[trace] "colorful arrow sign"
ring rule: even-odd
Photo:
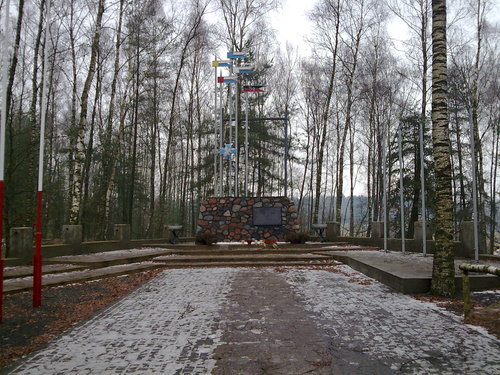
[[[227,58],[232,59],[244,59],[248,58],[248,56],[247,52],[242,51],[240,52],[233,52],[231,51],[227,53]]]
[[[262,88],[265,86],[261,85],[246,85],[244,86],[243,87],[243,91],[246,92],[262,92],[266,91]]]

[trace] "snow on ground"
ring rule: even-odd
[[[157,252],[161,252],[171,250],[173,249],[160,248],[149,247],[145,248],[138,248],[119,250],[105,251],[101,252],[71,255],[60,256],[56,258],[60,260],[68,259],[72,259],[76,257],[85,256],[95,257],[111,255],[114,257],[121,257],[125,258],[132,255],[143,255],[154,254]]]
[[[374,251],[364,251],[350,250],[345,252],[347,254],[357,255],[368,256],[372,258],[377,258],[394,262],[408,263],[410,261],[415,264],[423,264],[432,265],[433,261],[433,255],[428,253],[426,257],[421,253],[407,252],[403,253],[399,251],[386,251],[382,250]],[[500,262],[494,260],[486,259],[480,259],[478,264],[486,264],[494,266],[500,266]],[[471,259],[455,259],[455,264],[458,269],[459,264],[465,263],[476,264],[475,260]]]
[[[320,248],[323,249],[343,249],[347,248],[351,249],[364,248],[364,246],[354,245],[349,244],[346,244],[342,245],[334,245],[324,246]]]
[[[320,270],[288,270],[287,277],[297,293],[305,300],[306,307],[323,327],[329,330],[336,346],[355,352],[362,352],[374,359],[381,360],[398,373],[407,374],[428,374],[445,375],[460,374],[491,375],[500,373],[500,342],[482,329],[462,324],[460,318],[431,303],[418,301],[409,296],[397,293],[385,286],[360,274],[346,266],[340,266],[337,273]]]
[[[176,373],[209,374],[215,363],[211,355],[220,340],[222,333],[217,324],[217,313],[220,309],[231,284],[230,280],[235,269],[178,269],[164,271],[127,297],[84,324],[66,334],[13,371],[14,374],[110,374],[123,373],[146,374],[172,374]]]

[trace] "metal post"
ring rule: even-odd
[[[235,196],[240,196],[239,187],[239,159],[238,140],[239,118],[239,95],[240,91],[239,84],[239,78],[235,84],[235,145],[236,153],[234,157],[235,169],[235,174],[234,185],[235,183],[234,191]]]
[[[215,73],[214,78],[214,147],[214,178],[213,176],[214,184],[214,195],[218,196],[217,186],[218,188],[218,181],[217,158],[218,152],[217,147],[218,129],[217,118],[218,114],[217,105],[217,68],[215,65],[214,70]],[[216,57],[213,59],[216,60]]]
[[[420,150],[421,168],[421,204],[422,212],[421,216],[422,220],[422,237],[423,235],[422,244],[423,254],[425,257],[427,252],[426,245],[426,211],[425,188],[425,168],[424,159],[425,161],[424,154],[424,124],[423,118],[420,122],[419,133]]]
[[[9,22],[10,18],[10,0],[6,0],[4,11],[5,13],[5,17],[2,58],[2,102],[0,126],[0,324],[3,320],[3,284],[4,262],[4,258],[2,249],[3,229],[3,212],[4,190],[4,179],[5,145],[5,133],[7,117],[7,91],[8,71],[10,32]]]
[[[470,108],[469,113],[469,128],[471,148],[472,177],[472,181],[473,217],[473,224],[474,246],[474,251],[475,261],[478,262],[479,260],[479,246],[478,223],[478,216],[477,193],[477,184],[476,157],[474,137],[474,127],[472,119],[472,108]]]
[[[223,85],[222,83],[219,83],[219,95],[220,113],[219,136],[219,150],[223,148],[223,140],[224,134],[223,117],[224,113],[223,102],[223,93],[222,89]],[[219,169],[220,173],[219,178],[219,192],[220,196],[224,196],[223,183],[223,156],[219,154]]]
[[[48,84],[48,48],[49,40],[48,35],[50,31],[50,19],[51,1],[47,0],[46,23],[44,39],[44,59],[43,78],[42,93],[41,116],[39,150],[38,180],[37,203],[37,214],[35,242],[35,253],[33,257],[33,306],[37,307],[41,305],[42,267],[41,245],[42,241],[42,206],[43,184],[44,160],[44,155],[45,133],[48,96],[47,92]]]
[[[383,209],[384,215],[383,219],[384,227],[384,251],[387,251],[387,193],[387,175],[386,150],[388,142],[388,126],[384,125],[383,146],[383,158],[382,162],[383,170]]]
[[[229,111],[229,141],[228,143],[232,145],[232,133],[233,111],[233,105],[232,90],[232,86],[231,82],[228,86],[229,94],[229,99],[228,103]],[[231,158],[229,158],[228,163],[228,172],[227,177],[228,191],[228,195],[231,196],[232,194],[231,182],[232,176],[232,162]]]
[[[400,122],[398,140],[399,152],[399,156],[400,178],[400,205],[401,227],[401,239],[402,253],[405,254],[405,229],[404,206],[404,192],[403,173],[404,163],[403,165],[402,148],[402,127]]]
[[[287,190],[288,192],[288,108],[286,108],[285,113],[285,118],[284,123],[285,127],[284,136],[284,186],[284,196],[287,197],[288,195]]]
[[[245,197],[248,197],[248,144],[249,146],[248,137],[248,112],[249,108],[248,101],[249,103],[248,97],[249,93],[247,91],[246,95],[246,99],[245,118],[245,181],[244,179],[245,187]]]

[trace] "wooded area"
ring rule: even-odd
[[[354,236],[370,235],[370,222],[383,220],[383,191],[387,193],[390,232],[396,236],[401,235],[399,185],[400,167],[403,173],[406,237],[413,237],[413,224],[421,214],[421,179],[425,182],[426,216],[429,221],[436,217],[436,176],[432,157],[431,122],[431,9],[430,0],[317,0],[309,16],[314,34],[310,36],[311,56],[301,56],[291,45],[284,48],[278,42],[271,17],[280,5],[278,0],[141,0],[53,0],[50,22],[45,19],[47,0],[13,1],[10,17],[11,46],[8,65],[4,232],[7,236],[10,226],[31,226],[34,220],[38,149],[42,108],[41,86],[47,79],[48,95],[46,114],[43,238],[58,238],[63,224],[83,224],[85,239],[109,239],[114,223],[130,223],[135,238],[158,237],[165,223],[181,223],[190,235],[195,232],[199,201],[214,194],[213,168],[215,152],[214,79],[211,61],[229,51],[248,50],[258,69],[255,80],[268,86],[265,93],[252,94],[249,99],[249,118],[289,116],[291,133],[285,141],[283,121],[252,122],[250,128],[249,195],[281,195],[286,183],[290,197],[296,201],[303,228],[328,220],[341,221],[344,232]],[[489,250],[493,250],[495,233],[498,239],[500,112],[499,25],[489,21],[496,2],[488,0],[465,0],[448,5],[448,92],[453,210],[453,231],[456,235],[461,222],[472,218],[472,160],[476,162],[480,230],[488,237]],[[411,31],[405,41],[392,40],[387,29],[403,24]],[[289,142],[288,179],[284,181],[284,143]],[[398,163],[398,136],[401,131],[403,166]],[[0,17],[4,19],[5,1],[0,1]],[[44,50],[48,50],[46,76],[44,72]],[[426,158],[423,166],[419,160],[422,150]],[[240,119],[244,119],[244,106],[240,106]],[[385,164],[388,182],[384,188]],[[43,45],[47,31],[48,48]],[[421,127],[423,143],[418,142]],[[476,149],[472,155],[471,139]]]

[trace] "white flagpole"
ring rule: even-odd
[[[43,80],[42,93],[41,116],[39,152],[38,179],[37,204],[36,238],[35,253],[33,259],[33,265],[34,269],[33,278],[33,306],[37,307],[41,305],[41,288],[42,260],[41,253],[42,231],[41,222],[42,224],[42,206],[43,184],[44,162],[45,129],[46,125],[46,120],[48,97],[47,93],[48,83],[48,58],[49,48],[48,50],[50,27],[50,19],[51,1],[47,0],[45,33],[44,38],[44,57]]]
[[[423,119],[420,123],[419,131],[420,145],[421,172],[421,212],[422,222],[421,220],[422,226],[422,244],[423,254],[425,257],[427,253],[426,244],[427,237],[426,232],[426,211],[425,188],[425,176],[424,153],[424,126]]]
[[[220,151],[223,147],[223,138],[224,134],[223,119],[224,112],[223,107],[223,93],[222,88],[223,84],[219,82],[219,92],[220,116],[219,133],[220,131],[219,137],[219,149]],[[219,169],[220,173],[219,180],[219,190],[220,196],[224,196],[223,183],[223,156],[219,154]]]
[[[249,101],[248,97],[249,93],[247,92],[245,96],[246,96],[245,120],[245,197],[248,197],[248,143],[249,145],[248,138],[248,113],[249,107],[248,103]]]
[[[402,147],[402,127],[400,122],[398,141],[399,149],[399,156],[400,178],[400,205],[401,227],[401,239],[402,253],[405,254],[405,229],[404,206],[404,191],[403,174],[403,170],[404,164],[403,166]]]
[[[383,209],[384,215],[383,219],[384,231],[384,251],[387,251],[387,238],[388,236],[387,219],[387,166],[386,158],[387,153],[386,149],[388,144],[388,126],[384,125],[383,149],[383,159],[382,164],[383,162]]]
[[[235,185],[234,192],[235,196],[240,196],[239,189],[239,162],[238,143],[238,139],[239,117],[239,91],[240,93],[239,84],[239,78],[235,84],[235,144],[236,154],[234,155],[235,161],[234,159],[235,167],[235,179],[234,183]]]
[[[217,153],[218,129],[217,118],[218,114],[217,105],[217,68],[218,67],[214,66],[214,73],[215,71],[214,80],[214,147],[214,152],[215,150],[214,157],[214,195],[217,196],[218,194],[217,187],[218,189],[218,180],[217,159],[218,151]],[[213,60],[216,61],[216,56]]]
[[[5,16],[2,58],[2,103],[0,125],[0,323],[2,323],[3,317],[3,282],[4,258],[2,249],[3,233],[3,213],[4,191],[4,174],[5,152],[5,135],[7,116],[7,90],[9,54],[8,54],[10,38],[10,28],[9,24],[10,16],[10,0],[6,0],[4,11],[5,11]]]

